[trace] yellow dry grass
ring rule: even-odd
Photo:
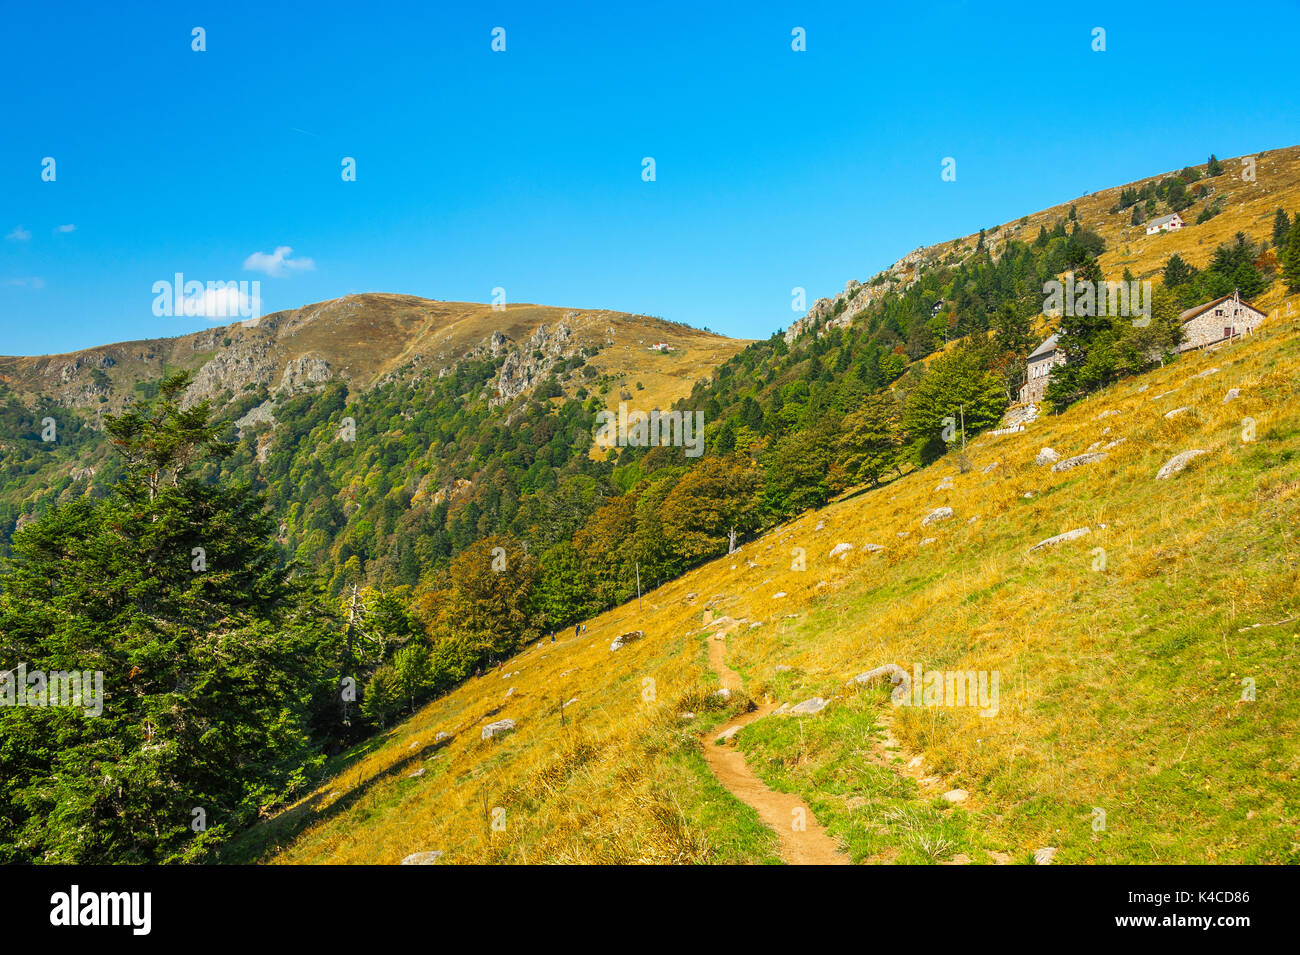
[[[1061,847],[1061,861],[1242,859],[1296,820],[1283,792],[1295,781],[1296,755],[1251,756],[1297,733],[1297,712],[1278,697],[1297,677],[1295,626],[1199,645],[1196,660],[1177,657],[1178,641],[1201,627],[1216,633],[1282,618],[1297,589],[1296,552],[1276,528],[1296,523],[1300,478],[1294,463],[1251,471],[1245,462],[1256,449],[1296,452],[1299,298],[1273,294],[1273,318],[1252,338],[1121,383],[1018,435],[982,437],[927,469],[807,514],[676,580],[590,622],[588,633],[536,645],[502,668],[432,703],[378,741],[314,794],[250,835],[277,862],[392,863],[417,850],[442,849],[448,862],[617,862],[748,861],[771,856],[771,843],[756,848],[736,832],[743,808],[715,790],[691,756],[699,721],[680,720],[682,709],[701,710],[715,681],[705,663],[704,610],[745,620],[728,637],[729,659],[755,697],[778,694],[777,664],[792,667],[801,687],[834,687],[833,698],[877,692],[880,717],[943,785],[965,786],[985,845],[1019,853],[1046,844]],[[890,708],[882,691],[844,689],[852,675],[885,662],[1001,672],[1000,715],[988,720],[972,709]],[[1033,461],[1043,445],[1067,457],[1122,437],[1104,460],[1057,474]],[[1190,447],[1208,451],[1171,482],[1152,480],[1164,461]],[[1087,525],[1088,537],[1027,555],[1038,540]],[[501,717],[516,720],[517,731],[497,741],[480,741],[481,726]],[[1237,701],[1243,673],[1275,689],[1249,705]],[[1112,844],[1089,829],[1088,812],[1109,806]],[[955,518],[922,529],[921,519],[939,504],[954,507]],[[647,637],[611,654],[610,640],[634,628]],[[1249,805],[1260,842],[1234,827]],[[808,779],[806,797],[843,802]],[[1243,442],[1244,418],[1256,421],[1257,442]],[[840,541],[855,545],[842,560],[828,555]],[[505,831],[491,828],[495,807],[504,808]],[[868,743],[845,739],[845,760]],[[806,552],[806,570],[794,570],[795,547]],[[1247,768],[1220,766],[1238,750]],[[442,748],[431,748],[439,730],[453,735]]]

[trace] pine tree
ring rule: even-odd
[[[166,379],[155,398],[107,420],[106,428],[127,457],[127,475],[104,500],[82,498],[52,510],[17,533],[0,600],[0,657],[25,661],[30,670],[98,672],[103,686],[102,713],[91,716],[81,707],[0,707],[0,739],[5,740],[5,781],[0,793],[0,856],[12,861],[95,863],[192,860],[255,817],[267,799],[315,763],[309,722],[328,710],[339,646],[328,619],[309,610],[303,583],[291,581],[280,560],[264,499],[245,487],[200,483],[189,472],[206,458],[224,453],[203,403],[182,410],[188,375]],[[195,807],[203,809],[206,830],[192,830]]]
[[[1273,246],[1280,254],[1286,250],[1289,240],[1289,235],[1292,223],[1284,209],[1280,207],[1275,212],[1273,228]]]
[[[1295,227],[1294,222],[1290,231],[1287,251],[1283,263],[1282,276],[1290,293],[1300,292],[1300,228]]]

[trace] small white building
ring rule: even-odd
[[[1177,231],[1184,227],[1185,223],[1179,214],[1175,212],[1152,220],[1147,225],[1146,234],[1151,235],[1167,231]]]
[[[1020,390],[1019,395],[1021,403],[1038,403],[1042,401],[1053,369],[1059,365],[1065,364],[1066,360],[1064,353],[1058,345],[1058,335],[1054,332],[1027,357],[1027,380]]]
[[[1251,334],[1265,319],[1265,314],[1247,302],[1241,300],[1239,294],[1234,293],[1184,311],[1180,316],[1185,340],[1176,349],[1181,352],[1225,341],[1240,335]]]
[[[649,346],[648,349],[658,351],[662,353],[667,353],[673,351],[673,348],[667,343],[662,342],[658,343],[655,343]]]

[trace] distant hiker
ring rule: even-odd
[[[480,678],[482,675],[482,669],[481,664],[476,667],[475,676]]]
[[[551,641],[552,643],[556,642],[556,636],[554,632],[553,632],[551,636]]]
[[[575,625],[575,637],[576,637],[580,634],[581,630],[581,625]]]

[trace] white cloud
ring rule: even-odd
[[[232,282],[220,287],[223,283],[210,283],[201,294],[185,296],[182,301],[183,313],[186,317],[199,317],[213,319],[228,319],[252,315],[260,315],[261,299],[256,290],[252,293]]]
[[[43,278],[37,277],[24,277],[20,278],[11,278],[0,280],[0,286],[11,287],[26,287],[36,289],[41,289],[45,287],[45,282]]]
[[[31,237],[30,231],[25,230],[21,225],[17,225],[10,233],[6,235],[6,239],[18,241],[28,241]]]
[[[56,227],[54,231],[57,233],[70,233],[76,230],[76,224],[64,224]]]
[[[255,252],[246,259],[243,265],[244,270],[259,271],[274,277],[282,276],[289,272],[314,270],[315,266],[314,261],[308,257],[291,258],[292,248],[287,246],[275,247],[274,253]]]

